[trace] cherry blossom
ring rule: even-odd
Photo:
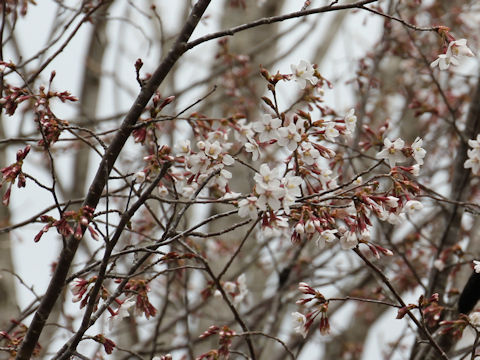
[[[441,259],[436,259],[433,264],[435,268],[439,271],[443,271],[444,270],[446,265],[444,261]]]
[[[222,287],[225,291],[232,299],[233,305],[238,305],[245,300],[249,292],[246,282],[246,278],[245,274],[238,275],[237,281],[227,281],[222,284]],[[215,297],[221,298],[222,296],[221,292],[217,289],[214,293]]]
[[[243,141],[246,139],[252,138],[255,134],[255,133],[252,129],[252,123],[246,123],[246,119],[239,119],[237,122],[237,131],[234,132],[234,136],[235,140],[244,142]]]
[[[392,196],[388,196],[387,198],[386,196],[385,204],[392,208],[394,208],[398,207],[398,203],[399,199],[396,197]]]
[[[260,147],[254,138],[247,136],[248,142],[246,142],[244,146],[246,151],[252,154],[252,160],[255,161],[262,158],[262,153],[260,149]]]
[[[218,155],[222,152],[222,147],[221,147],[219,142],[217,141],[216,141],[212,143],[209,141],[207,141],[203,144],[205,144],[204,149],[205,154],[211,158],[216,159],[217,159]]]
[[[334,241],[338,238],[334,235],[339,231],[335,229],[332,230],[328,229],[330,230],[325,230],[318,234],[318,237],[316,237],[316,245],[321,248],[325,247],[325,243],[329,243]]]
[[[476,327],[480,327],[480,312],[476,311],[474,312],[473,312],[468,316],[470,323]]]
[[[327,168],[321,168],[320,171],[319,175],[319,179],[321,183],[324,188],[329,189],[333,188],[337,186],[336,180],[332,177],[333,173],[333,171]]]
[[[305,327],[307,321],[306,316],[299,312],[292,312],[291,314],[293,318],[294,326],[294,331],[300,334],[305,338],[307,335],[307,331]]]
[[[476,273],[480,273],[480,261],[474,260],[473,261],[474,266],[474,270]]]
[[[179,155],[187,155],[190,153],[191,149],[190,140],[186,139],[182,139],[184,140],[179,140],[175,145],[175,147],[174,147],[178,154]]]
[[[307,220],[304,227],[307,234],[308,233],[313,233],[317,230],[316,229],[315,225],[313,221],[309,219],[310,220]]]
[[[469,146],[472,147],[473,150],[478,151],[480,152],[480,135],[477,135],[477,136],[476,140],[469,139],[468,142]]]
[[[423,160],[426,154],[426,150],[422,148],[423,141],[421,138],[417,137],[413,143],[411,147],[413,152],[413,157],[417,163],[419,165],[423,165],[424,161]]]
[[[187,167],[192,173],[196,174],[205,172],[210,165],[211,163],[210,159],[202,152],[201,152],[197,154],[194,154],[186,158],[187,166]]]
[[[279,168],[270,169],[268,165],[269,164],[262,164],[260,167],[259,172],[254,175],[254,180],[259,184],[261,184],[267,186],[271,184],[279,186],[280,184]]]
[[[473,57],[474,57],[474,55],[470,48],[466,45],[468,40],[464,39],[458,39],[460,40],[450,41],[447,51],[447,54],[449,50],[453,56],[458,57],[462,56]]]
[[[336,124],[332,122],[330,122],[325,125],[324,135],[326,140],[333,142],[334,142],[336,137],[338,137],[340,133],[339,132],[336,127]],[[345,123],[347,124],[347,122],[345,119]]]
[[[258,121],[253,123],[252,127],[255,132],[259,133],[259,138],[260,142],[266,142],[274,139],[278,139],[279,135],[278,130],[281,126],[282,123],[280,119],[274,118],[268,114],[263,114],[262,119]]]
[[[268,210],[267,209],[267,204],[273,211],[279,210],[282,204],[281,204],[280,200],[285,194],[284,190],[278,186],[274,184],[266,185],[259,182],[256,187],[256,191],[259,196],[257,203],[258,208],[264,211]]]
[[[297,130],[297,126],[292,122],[286,127],[282,127],[278,129],[278,144],[281,146],[287,147],[289,151],[293,151],[297,148],[298,144],[301,140],[301,136]]]
[[[347,250],[355,248],[358,244],[357,236],[355,232],[353,231],[345,231],[340,238],[340,242],[342,249]]]
[[[405,145],[404,141],[400,138],[396,139],[393,143],[390,139],[386,138],[384,140],[384,149],[375,155],[377,159],[383,159],[388,160],[390,167],[393,168],[397,162],[402,162],[406,161],[406,158],[402,151]]]
[[[254,196],[250,196],[245,199],[242,199],[238,204],[239,207],[238,214],[241,217],[249,217],[252,219],[256,219],[258,215],[258,210],[256,204],[258,198]]]
[[[354,132],[356,128],[357,117],[354,115],[355,109],[351,108],[347,113],[344,118],[345,125],[347,130],[350,134]]]
[[[437,59],[430,64],[431,67],[439,66],[440,70],[444,70],[448,69],[450,65],[458,66],[460,64],[459,59],[466,56],[469,57],[473,57],[474,55],[470,48],[466,45],[467,41],[466,39],[458,39],[450,42],[448,46],[447,50],[445,54],[440,54]]]
[[[302,178],[298,176],[293,175],[293,174],[294,173],[290,172],[283,178],[282,178],[281,182],[286,192],[287,193],[292,196],[301,196],[301,192],[300,187],[303,183],[304,182]]]
[[[130,297],[125,300],[122,303],[115,313],[109,318],[108,319],[108,324],[109,330],[112,330],[118,328],[119,324],[121,323],[123,319],[129,317],[131,314],[132,309],[135,309],[136,305],[136,301],[134,297]]]
[[[438,66],[440,70],[444,70],[448,69],[450,65],[458,66],[459,65],[459,61],[455,57],[450,54],[446,53],[448,54],[442,54],[438,55],[438,58],[430,64],[431,68]]]
[[[311,64],[305,60],[301,60],[298,65],[290,65],[293,74],[293,78],[299,85],[303,90],[306,86],[308,80],[312,85],[316,85],[318,81],[318,78],[314,76],[315,70]]]
[[[140,171],[134,174],[135,182],[138,184],[142,184],[146,179],[146,175],[144,171]]]
[[[467,151],[468,158],[465,162],[464,164],[464,168],[471,168],[474,175],[479,175],[480,173],[480,135],[478,135],[476,140],[468,140],[468,145],[473,148]]]
[[[310,142],[305,142],[303,143],[302,143],[299,149],[299,153],[303,161],[308,165],[313,165],[318,158],[320,158],[320,152],[316,149],[313,146]]]
[[[218,174],[214,176],[213,180],[215,185],[217,185],[222,191],[226,191],[225,188],[228,183],[228,182],[232,177],[232,173],[227,170],[223,169],[218,173]]]
[[[410,214],[412,213],[420,210],[423,209],[423,204],[420,202],[416,200],[408,200],[404,206],[405,211]]]

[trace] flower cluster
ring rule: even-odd
[[[436,60],[432,62],[430,66],[433,67],[439,66],[440,70],[444,70],[448,69],[450,65],[457,66],[460,64],[459,60],[463,57],[473,57],[474,55],[470,48],[467,45],[467,39],[460,39],[458,40],[453,40],[449,42],[446,52],[444,54],[440,54]]]
[[[93,340],[103,345],[104,349],[107,354],[111,354],[116,346],[115,342],[107,338],[102,334],[98,334],[91,338]]]
[[[69,284],[71,292],[73,296],[72,302],[80,302],[80,308],[83,308],[87,303],[94,284],[97,278],[98,277],[94,276],[87,280],[82,278],[76,278]]]
[[[25,187],[26,183],[26,179],[24,174],[22,171],[23,161],[28,154],[30,150],[30,146],[26,146],[23,150],[18,150],[16,156],[16,162],[8,166],[1,169],[0,170],[2,174],[2,179],[0,184],[0,188],[4,183],[10,183],[10,184],[3,197],[2,200],[3,205],[7,206],[9,204],[11,193],[11,188],[13,184],[17,181],[18,188]]]
[[[383,159],[387,160],[391,168],[395,167],[397,163],[406,162],[410,155],[417,163],[412,167],[416,167],[411,172],[418,175],[419,167],[421,165],[423,165],[423,160],[426,154],[426,150],[422,148],[423,142],[421,138],[417,137],[410,147],[406,147],[403,139],[399,138],[392,142],[390,139],[386,138],[384,140],[384,148],[380,152],[376,154],[376,159]]]
[[[12,331],[0,331],[0,341],[2,344],[2,352],[8,352],[10,355],[9,359],[14,359],[20,346],[22,343],[27,332],[28,328],[25,324],[14,319],[9,321],[15,326],[16,329]],[[34,347],[33,356],[36,357],[39,355],[43,347],[37,342]]]
[[[77,211],[67,211],[63,212],[62,216],[59,220],[47,215],[39,216],[42,223],[47,223],[35,237],[33,241],[38,242],[45,233],[52,227],[56,228],[58,233],[64,237],[72,235],[78,240],[82,239],[84,227],[88,229],[93,239],[98,240],[98,234],[90,224],[94,214],[94,209],[88,206],[85,206]],[[70,224],[72,221],[77,223],[75,231]]]
[[[210,181],[210,186],[214,187],[222,193],[229,192],[228,182],[232,175],[225,167],[233,165],[234,159],[228,152],[233,144],[228,141],[229,135],[229,130],[218,130],[208,132],[205,140],[199,140],[196,144],[198,151],[193,151],[189,140],[181,140],[176,144],[177,158],[181,157],[185,165],[185,172],[171,170],[175,177],[175,181],[176,191],[186,197],[190,196],[198,189],[198,185],[205,181],[211,176],[214,176]]]
[[[480,175],[480,135],[478,135],[476,139],[477,140],[471,140],[473,139],[468,140],[468,144],[472,148],[467,151],[468,158],[465,162],[464,165],[465,168],[471,168],[472,173],[475,175]]]
[[[290,173],[283,177],[281,177],[279,168],[270,169],[267,164],[262,164],[258,173],[253,176],[256,183],[255,188],[255,196],[251,196],[239,202],[239,215],[243,217],[249,216],[254,220],[257,216],[258,210],[266,211],[269,210],[277,211],[282,207],[287,216],[290,212],[290,206],[294,204],[296,197],[301,195],[300,187],[304,181],[301,178]]]
[[[156,315],[157,309],[149,302],[148,292],[150,292],[150,288],[146,280],[140,279],[130,279],[125,286],[124,291],[127,294],[134,294],[129,300],[125,307],[122,311],[123,315],[127,316],[127,312],[134,304],[136,313],[139,314],[143,313],[148,320],[151,317]]]
[[[219,349],[213,349],[197,357],[196,360],[216,360],[221,358],[228,359],[230,355],[230,348],[232,344],[232,339],[236,334],[236,332],[227,326],[220,327],[213,325],[200,335],[201,340],[213,335],[218,334],[219,338]]]
[[[294,330],[305,338],[307,336],[308,332],[316,317],[321,313],[321,318],[319,328],[321,334],[326,335],[331,331],[327,314],[328,308],[328,302],[322,294],[314,289],[305,282],[300,282],[298,289],[304,294],[309,296],[296,301],[297,304],[302,305],[312,302],[314,310],[311,310],[305,315],[299,312],[294,312],[291,314],[294,322]]]

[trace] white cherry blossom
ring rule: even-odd
[[[237,121],[237,129],[234,133],[235,140],[243,142],[247,139],[252,138],[255,134],[255,133],[252,128],[252,123],[246,123],[246,119],[241,119]]]
[[[334,122],[330,122],[325,125],[324,133],[325,139],[329,141],[334,142],[336,137],[338,137],[340,134],[336,127],[336,125]],[[347,121],[344,122],[347,124]]]
[[[255,161],[262,158],[263,155],[261,151],[260,147],[256,141],[253,137],[248,137],[247,135],[248,142],[246,142],[244,146],[246,151],[252,154],[252,160]]]
[[[438,271],[442,271],[444,270],[446,265],[444,261],[441,259],[436,259],[433,264],[433,265]]]
[[[300,187],[304,182],[302,178],[298,176],[296,176],[291,172],[289,172],[286,176],[282,178],[281,183],[282,183],[285,190],[289,195],[298,197],[301,196],[301,191]]]
[[[292,317],[293,317],[294,327],[294,331],[300,334],[305,338],[307,335],[307,330],[305,329],[306,321],[307,321],[305,315],[302,314],[298,312],[295,312],[291,313]]]
[[[439,66],[440,70],[444,70],[448,69],[450,65],[458,66],[460,64],[459,59],[466,56],[469,57],[473,57],[474,55],[470,48],[466,45],[467,41],[466,39],[458,39],[450,42],[448,46],[447,50],[445,54],[440,54],[437,59],[430,64],[431,67]]]
[[[222,152],[222,148],[219,142],[218,141],[214,141],[212,144],[211,142],[207,140],[205,143],[204,151],[206,155],[210,157],[210,158],[217,159],[218,155]]]
[[[320,248],[321,248],[325,247],[325,243],[329,243],[334,241],[338,238],[334,235],[339,231],[335,229],[331,230],[330,228],[329,230],[325,230],[320,233],[316,233],[319,235],[315,237],[315,239],[316,245]]]
[[[393,168],[397,162],[402,162],[406,161],[406,158],[402,151],[405,145],[404,141],[400,138],[396,139],[393,143],[390,139],[386,138],[384,140],[384,148],[380,152],[376,154],[376,159],[383,159],[388,160],[390,167]]]
[[[286,191],[283,195],[282,204],[283,209],[285,213],[285,214],[289,215],[290,213],[290,206],[294,204],[296,199],[296,198],[289,193],[287,192]]]
[[[231,155],[227,154],[222,154],[221,156],[222,162],[223,164],[228,166],[233,165],[235,161],[233,157]]]
[[[120,306],[115,315],[111,316],[108,320],[108,324],[109,330],[112,330],[118,328],[123,319],[129,317],[131,314],[132,309],[135,309],[136,303],[136,301],[134,297],[130,297],[125,300]]]
[[[345,231],[340,238],[340,243],[343,250],[349,250],[355,248],[358,244],[357,236],[355,232],[353,231]]]
[[[468,40],[464,39],[460,39],[450,42],[447,50],[447,54],[449,50],[453,56],[458,57],[465,56],[470,57],[474,57],[474,55],[470,48],[466,45]]]
[[[285,195],[284,189],[271,184],[272,185],[265,186],[265,184],[257,183],[256,187],[256,191],[259,196],[257,203],[258,208],[259,208],[263,211],[267,211],[267,204],[273,211],[279,210],[281,206],[280,199]]]
[[[471,313],[470,313],[468,317],[471,324],[475,326],[476,327],[480,327],[480,312],[476,311]]]
[[[473,261],[474,266],[474,270],[476,273],[480,273],[480,261],[474,260]]]
[[[140,171],[134,174],[135,182],[138,184],[142,184],[146,179],[146,175],[144,171]]]
[[[346,128],[348,132],[348,133],[352,133],[355,131],[356,127],[357,118],[354,113],[355,113],[355,109],[351,108],[347,113],[344,118]]]
[[[480,135],[478,135],[476,139],[477,140],[468,140],[468,145],[472,148],[467,151],[468,158],[465,162],[464,164],[464,168],[471,168],[474,175],[479,175],[480,173]]]
[[[420,210],[423,209],[423,204],[417,200],[408,200],[404,206],[404,210],[408,213],[410,214]]]
[[[232,173],[227,170],[223,169],[216,175],[215,175],[213,179],[214,183],[215,184],[223,191],[225,191],[225,188],[228,183],[228,182],[232,177]]]
[[[389,212],[391,213],[388,213],[388,218],[386,219],[390,224],[395,225],[399,225],[403,223],[405,219],[405,214],[403,213],[398,214],[393,212]]]
[[[199,152],[201,153],[191,155],[187,157],[186,158],[186,162],[188,170],[195,174],[205,172],[211,163],[211,162],[204,152]]]
[[[297,130],[296,125],[292,122],[286,127],[282,127],[278,129],[278,144],[281,146],[287,147],[289,151],[293,151],[297,148],[298,144],[301,140],[301,136]]]
[[[228,150],[232,145],[232,143],[228,142],[228,131],[222,131],[216,130],[218,131],[212,131],[208,133],[207,137],[207,141],[212,142],[218,141],[222,146],[223,149]]]
[[[310,142],[305,142],[303,143],[302,143],[299,149],[299,153],[303,161],[308,165],[313,165],[318,158],[320,158],[320,152],[316,149],[313,146]]]
[[[175,145],[175,149],[179,155],[188,155],[190,152],[191,148],[190,144],[190,140],[186,139],[182,140],[179,140]]]
[[[304,224],[299,222],[299,223],[296,224],[295,229],[294,229],[296,233],[301,234],[301,235],[305,233],[305,226]]]
[[[464,168],[471,168],[474,175],[479,175],[480,173],[480,157],[475,150],[470,149],[467,152],[469,158],[465,161],[464,166]]]
[[[246,298],[249,292],[246,282],[246,276],[245,274],[241,274],[237,279],[237,285],[238,293],[235,295],[234,300],[234,304],[238,305],[240,303]]]
[[[258,209],[256,203],[258,199],[256,196],[251,196],[244,199],[242,199],[238,204],[239,208],[238,213],[239,216],[245,218],[245,217],[249,217],[254,220],[257,218],[258,214]]]
[[[332,170],[331,170],[327,168],[320,168],[320,170],[319,179],[323,187],[327,189],[336,186],[336,181],[335,183],[334,180],[332,176],[333,174]],[[334,183],[332,187],[332,182],[334,182]]]
[[[426,154],[426,150],[422,148],[423,141],[421,138],[417,137],[413,143],[411,147],[413,152],[413,157],[417,163],[419,165],[423,165],[424,161],[423,160]]]
[[[306,233],[310,233],[310,234],[315,232],[316,230],[315,225],[313,221],[309,219],[305,222],[305,226],[304,226]]]
[[[412,165],[409,171],[412,175],[417,177],[418,175],[419,177],[420,170],[420,166],[419,164],[416,164]]]
[[[160,184],[156,189],[158,196],[164,197],[168,195],[169,191],[168,190],[164,185]]]
[[[432,68],[438,66],[440,70],[444,70],[448,69],[450,65],[458,66],[459,64],[459,60],[454,57],[450,54],[446,53],[448,54],[440,54],[437,59],[433,61],[430,65]]]
[[[314,76],[315,69],[314,69],[312,64],[302,59],[298,65],[290,65],[293,74],[293,78],[299,85],[303,90],[306,86],[308,80],[312,85],[316,85],[318,81],[318,78]]]
[[[280,184],[279,168],[270,169],[268,165],[269,164],[262,164],[260,167],[259,172],[254,175],[254,179],[258,184],[262,184],[268,187],[268,185],[279,186]]]
[[[469,146],[474,150],[480,152],[480,135],[477,135],[477,136],[476,140],[469,139],[468,142]]]
[[[272,118],[271,114],[263,114],[262,119],[258,121],[253,123],[252,127],[255,132],[259,133],[259,138],[260,142],[266,142],[274,139],[278,139],[279,135],[278,130],[281,126],[282,123],[280,119],[276,118]]]
[[[397,197],[391,196],[386,197],[385,203],[389,206],[389,207],[394,208],[398,207],[398,203],[399,199]]]

